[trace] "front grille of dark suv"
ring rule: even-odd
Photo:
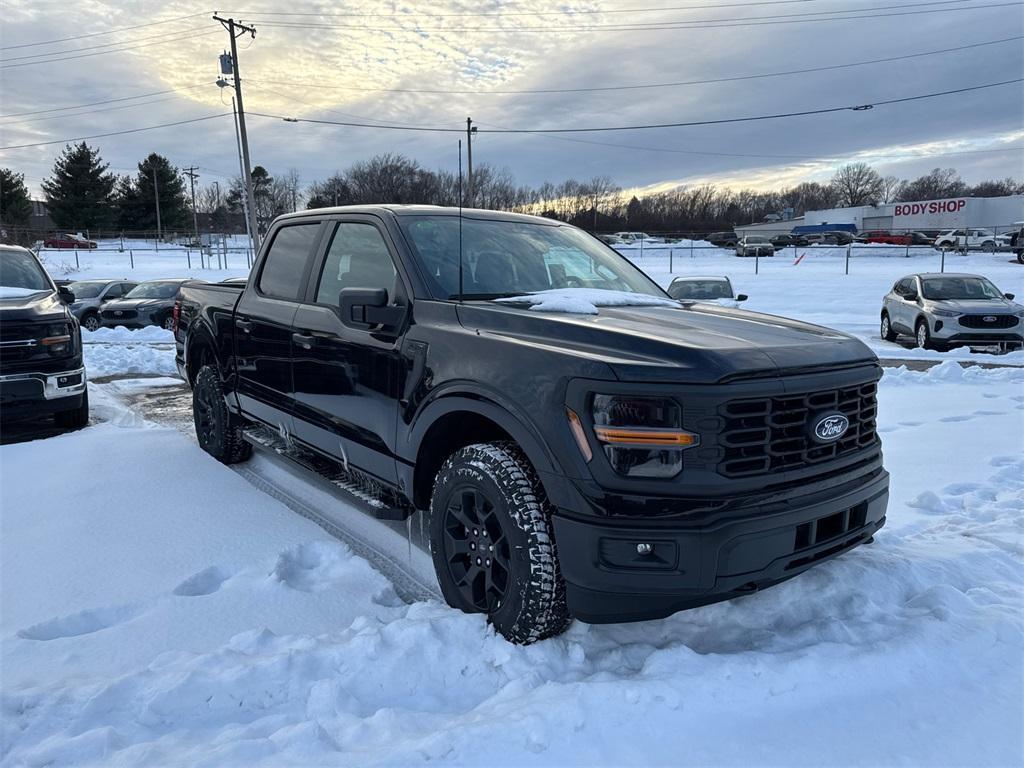
[[[102,312],[102,317],[106,320],[115,321],[135,319],[138,313],[134,310],[106,310]]]
[[[719,440],[723,453],[718,465],[718,473],[727,477],[748,477],[806,467],[855,453],[876,443],[877,384],[873,382],[836,389],[773,397],[732,400],[719,407],[724,424]],[[841,438],[832,443],[820,444],[811,439],[811,418],[837,411],[846,416],[850,426]]]
[[[959,324],[965,327],[977,329],[1005,329],[1017,326],[1019,322],[1019,318],[1011,314],[1001,314],[999,315],[964,315],[959,318]],[[986,318],[993,318],[995,319],[986,321]]]

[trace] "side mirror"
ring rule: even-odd
[[[65,286],[59,286],[57,290],[58,296],[61,301],[66,304],[72,304],[75,300],[75,296],[73,292]]]
[[[388,291],[382,288],[344,288],[339,295],[339,302],[342,322],[349,327],[366,330],[379,326],[386,328],[394,328],[400,325],[405,316],[405,307],[388,305]]]
[[[1006,299],[1011,301],[1015,299],[1015,294],[1011,293],[1005,293],[1004,296]]]
[[[747,294],[738,294],[735,299],[738,302],[742,302],[746,301],[749,298]]]
[[[915,291],[904,295],[904,300],[910,302],[914,302],[918,301],[918,295]]]

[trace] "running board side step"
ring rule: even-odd
[[[356,470],[346,469],[341,463],[291,443],[277,432],[263,425],[252,425],[242,430],[244,439],[256,447],[273,452],[319,479],[326,489],[343,502],[360,507],[370,516],[383,520],[405,520],[413,514],[413,508],[396,497],[394,493],[376,480]]]

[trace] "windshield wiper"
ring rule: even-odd
[[[490,300],[528,295],[527,292],[519,291],[513,292],[476,293],[450,294],[448,300]]]

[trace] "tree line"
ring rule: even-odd
[[[628,195],[608,176],[531,186],[517,184],[510,170],[483,163],[474,166],[472,190],[456,172],[423,168],[414,158],[388,153],[357,162],[323,180],[305,186],[294,168],[275,176],[258,164],[252,171],[257,223],[263,231],[276,216],[304,208],[383,203],[477,207],[539,214],[596,231],[643,230],[670,232],[707,232],[763,220],[770,215],[801,215],[809,210],[966,196],[989,197],[1024,193],[1024,182],[1009,178],[966,185],[954,168],[937,168],[913,180],[882,175],[866,163],[850,163],[838,169],[829,183],[805,182],[783,190],[764,192],[704,184],[645,195]],[[157,229],[157,198],[163,231],[191,231],[192,203],[186,176],[165,157],[154,152],[138,163],[136,173],[120,176],[111,172],[97,150],[84,142],[64,147],[42,187],[48,212],[57,228],[70,231],[153,231]],[[197,187],[195,210],[203,218],[203,231],[227,232],[244,230],[243,206],[244,190],[238,176],[223,186],[218,181]],[[23,174],[0,167],[0,224],[25,229],[33,211]]]

